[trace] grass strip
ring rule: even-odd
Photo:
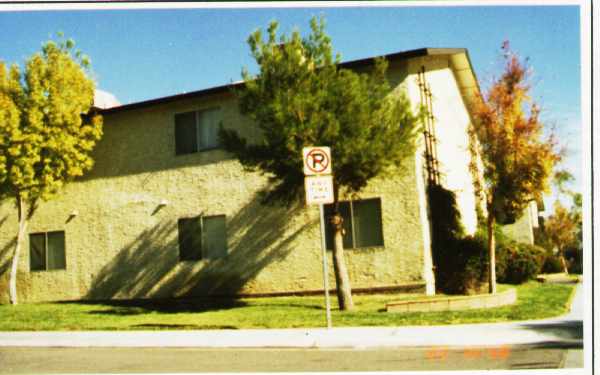
[[[323,327],[325,323],[325,305],[323,296],[301,297],[248,298],[233,300],[206,300],[116,301],[99,303],[81,302],[25,304],[16,306],[0,305],[0,331],[47,330],[143,330],[168,329],[233,329]],[[453,324],[512,321],[548,318],[568,312],[568,302],[576,284],[554,284],[532,281],[516,286],[518,297],[516,304],[497,308],[438,312],[387,313],[384,306],[388,302],[414,298],[414,295],[402,294],[354,295],[356,311],[342,312],[336,309],[335,297],[332,297],[333,310],[332,315],[334,326],[396,326]],[[500,292],[509,286],[501,286]]]

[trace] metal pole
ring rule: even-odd
[[[327,264],[326,243],[325,225],[324,214],[324,208],[323,204],[319,204],[320,212],[320,217],[321,237],[322,241],[321,244],[322,248],[323,270],[323,280],[325,293],[326,307],[327,328],[330,329],[332,328],[331,313],[329,293],[328,282],[328,268]]]

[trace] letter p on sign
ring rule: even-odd
[[[308,176],[313,175],[327,175],[331,174],[331,153],[329,147],[304,147],[303,150],[304,174]]]

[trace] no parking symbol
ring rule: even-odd
[[[331,153],[329,147],[304,147],[303,150],[304,170],[304,174],[308,176],[313,175],[327,175],[331,174]]]

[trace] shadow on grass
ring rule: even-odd
[[[314,310],[325,310],[325,307],[320,305],[308,303],[307,304],[293,303],[264,303],[266,304],[252,302],[252,307],[269,308],[296,308]],[[276,297],[264,297],[267,298],[278,298]],[[302,297],[297,297],[300,298]]]
[[[129,326],[132,328],[137,328],[158,329],[156,330],[165,329],[200,329],[204,330],[209,329],[213,329],[217,330],[224,329],[238,329],[237,327],[229,325],[205,325],[183,324],[137,324]]]
[[[62,304],[74,304],[92,306],[96,306],[99,308],[87,312],[88,314],[122,316],[132,316],[150,313],[150,312],[167,313],[199,313],[232,309],[251,306],[261,309],[269,308],[280,309],[288,308],[293,309],[316,310],[325,310],[325,307],[314,303],[280,302],[262,303],[258,301],[253,301],[249,303],[241,299],[236,298],[218,297],[201,297],[197,298],[175,299],[149,299],[127,300],[68,301],[59,302]]]
[[[169,313],[188,313],[192,312],[197,313],[212,311],[223,310],[246,306],[247,304],[239,299],[231,298],[213,298],[209,299],[199,298],[191,299],[148,299],[126,300],[110,300],[88,301],[70,301],[60,302],[63,304],[72,304],[98,306],[98,309],[89,311],[88,314],[127,316],[145,314],[150,312]],[[105,309],[102,307],[111,307]]]

